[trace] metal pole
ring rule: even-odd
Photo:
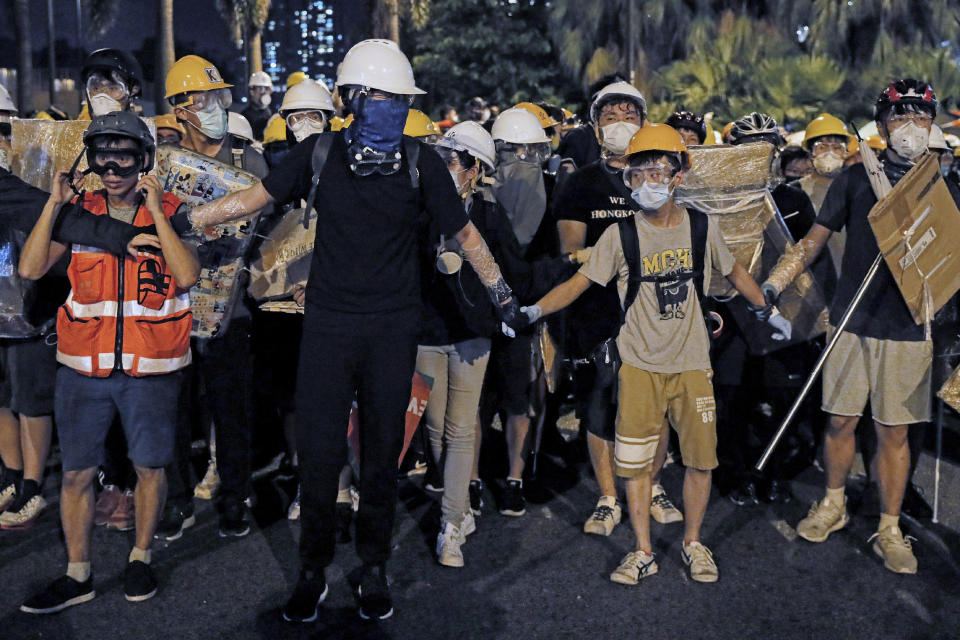
[[[838,342],[839,338],[862,299],[883,261],[883,256],[881,252],[875,259],[837,326],[833,336],[820,356],[798,396],[787,413],[776,433],[771,440],[755,467],[758,472],[762,472],[769,460],[774,450],[790,425],[821,371],[827,358]]]
[[[932,522],[938,524],[941,469],[942,443],[943,420],[944,414],[944,401],[939,399],[937,411],[937,422],[936,451],[934,487],[934,500]]]
[[[49,105],[54,105],[56,97],[55,93],[56,77],[56,68],[55,31],[54,4],[52,0],[47,0],[47,11],[48,49],[49,95]]]
[[[84,39],[82,23],[82,0],[76,0],[76,22],[77,46],[84,57],[87,53]]]
[[[627,23],[626,35],[627,41],[627,53],[628,73],[629,83],[634,84],[635,78],[634,49],[633,22],[634,0],[628,0]]]

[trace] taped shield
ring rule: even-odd
[[[257,256],[250,264],[250,281],[248,292],[255,300],[264,302],[260,309],[273,310],[277,307],[268,303],[292,298],[295,285],[305,285],[309,274],[311,258],[315,240],[317,214],[311,207],[311,215],[308,228],[303,227],[303,209],[294,209],[284,214],[277,225],[269,232],[257,251]]]

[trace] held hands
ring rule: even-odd
[[[761,290],[768,305],[775,305],[778,300],[780,293],[775,286],[768,281],[761,285]]]
[[[542,315],[542,310],[538,305],[524,306],[516,308],[516,303],[512,297],[501,308],[501,310],[508,306],[514,307],[510,310],[511,315],[509,319],[504,315],[501,315],[501,331],[507,336],[512,338],[516,337],[516,333],[535,323]]]
[[[792,334],[792,325],[789,320],[782,315],[776,307],[772,307],[772,312],[766,322],[776,331],[773,335],[773,339],[779,341],[789,341]]]
[[[71,175],[69,171],[62,171],[57,174],[52,186],[49,200],[57,206],[67,203],[73,197],[73,192],[70,185],[71,179]],[[85,175],[79,171],[74,171],[72,176],[74,185],[78,190],[81,189],[85,181]]]
[[[137,184],[136,189],[142,193],[145,199],[145,204],[152,215],[156,216],[158,215],[163,216],[162,206],[161,205],[163,192],[159,180],[153,175],[145,175]]]

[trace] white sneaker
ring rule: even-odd
[[[873,541],[873,551],[884,560],[884,568],[896,573],[907,574],[917,574],[917,560],[912,551],[911,536],[904,536],[898,526],[890,526],[874,534],[867,542]]]
[[[300,519],[301,507],[301,489],[299,484],[298,486],[296,496],[288,508],[287,519],[292,521]]]
[[[660,483],[657,483],[652,486],[650,511],[651,515],[658,523],[667,524],[683,521],[683,514],[672,502],[668,497]]]
[[[638,583],[640,579],[658,573],[658,568],[653,555],[641,550],[637,550],[629,553],[625,556],[618,567],[610,575],[610,580],[617,583],[627,585],[634,585]]]
[[[33,525],[47,504],[44,498],[40,495],[36,495],[31,498],[17,511],[8,510],[0,514],[0,527],[4,530],[16,530],[27,529],[33,526]]]
[[[719,572],[710,550],[704,545],[698,541],[694,541],[683,545],[681,550],[684,563],[688,566],[691,579],[698,582],[709,583],[716,582],[719,576]]]
[[[846,510],[846,497],[844,497],[843,503],[838,505],[826,498],[818,502],[814,502],[808,513],[807,517],[800,521],[795,528],[799,536],[811,542],[824,542],[830,534],[843,528],[849,521]]]
[[[208,500],[213,498],[220,486],[220,478],[217,469],[216,458],[211,458],[208,464],[207,470],[202,480],[195,486],[194,496],[199,499]]]
[[[620,523],[622,516],[622,511],[614,496],[601,496],[596,505],[592,513],[585,523],[583,529],[585,533],[605,536],[609,536],[612,532],[616,525]]]
[[[476,519],[472,512],[469,509],[464,515],[460,527],[462,533],[465,538],[476,531]]]
[[[461,546],[464,542],[464,535],[458,527],[449,522],[443,524],[442,530],[438,535],[436,549],[439,563],[444,566],[460,568],[464,566],[464,561]]]

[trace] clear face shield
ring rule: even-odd
[[[85,87],[89,108],[93,116],[124,110],[124,105],[129,101],[130,91],[125,82],[116,71],[105,72],[101,71],[94,71],[87,79]]]
[[[474,158],[472,166],[464,166],[462,159],[464,153],[472,156],[469,150],[449,138],[442,137],[432,145],[444,161],[450,173],[459,194],[464,198],[471,193],[482,172],[482,167],[478,159]],[[460,179],[463,174],[469,171],[477,166],[477,178],[462,185]]]
[[[514,162],[522,162],[530,164],[542,165],[549,159],[552,154],[551,144],[549,142],[524,144],[510,143],[501,141],[497,141],[496,145],[499,162],[506,164]]]

